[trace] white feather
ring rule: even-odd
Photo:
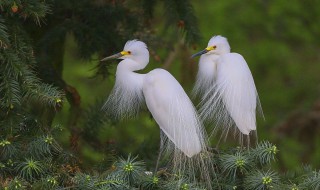
[[[218,60],[219,56],[213,56],[215,55],[211,56],[201,56],[199,62],[199,68],[196,81],[195,86],[193,90],[193,96],[195,97],[199,97],[207,93],[215,82],[216,78],[217,71],[216,60],[217,58]]]
[[[116,75],[116,84],[103,108],[107,111],[114,112],[120,118],[133,116],[137,114],[142,103],[145,102],[154,119],[158,124],[162,132],[161,139],[161,148],[160,152],[164,152],[171,157],[173,166],[170,168],[174,174],[183,174],[187,171],[190,177],[195,181],[196,174],[200,173],[202,179],[204,179],[209,189],[211,189],[210,173],[214,172],[214,167],[209,158],[206,144],[207,142],[205,132],[194,107],[191,101],[181,86],[173,76],[168,72],[162,69],[156,69],[146,74],[140,74],[133,72],[142,69],[148,64],[149,58],[149,53],[144,43],[139,41],[128,41],[125,46],[125,51],[129,51],[132,53],[121,58],[125,59],[118,64]]]
[[[218,76],[217,87],[222,90],[221,92],[223,99],[223,101],[229,111],[231,116],[241,132],[244,134],[248,135],[251,130],[256,130],[256,105],[257,97],[256,90],[253,78],[251,73],[248,67],[246,62],[241,55],[234,53],[230,53],[221,56],[220,62],[221,62],[218,72]],[[218,85],[223,85],[221,87]]]
[[[178,148],[182,151],[189,157],[191,157],[201,152],[205,148],[205,144],[201,129],[202,127],[192,103],[181,86],[172,75],[165,70],[161,69],[155,69],[147,74],[143,87],[143,91],[146,101],[147,106],[161,129],[175,145]]]
[[[144,103],[144,97],[142,92],[143,76],[138,75],[128,71],[121,69],[121,64],[119,64],[117,69],[115,85],[110,94],[102,109],[114,117],[118,119],[135,117],[139,112],[141,107]],[[127,62],[130,62],[130,60],[123,60]]]

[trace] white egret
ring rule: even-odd
[[[262,115],[262,110],[253,78],[249,68],[244,58],[239,53],[231,53],[229,44],[226,38],[218,35],[219,36],[214,36],[209,40],[207,48],[193,55],[192,57],[201,56],[199,62],[199,70],[197,76],[196,84],[194,88],[194,94],[201,97],[200,108],[200,115],[203,120],[214,120],[216,125],[212,133],[216,132],[219,126],[222,131],[223,135],[227,136],[229,130],[236,126],[241,133],[239,133],[248,136],[248,144],[249,142],[249,133],[256,130],[256,108],[260,109]],[[242,135],[239,136],[242,143]]]
[[[196,111],[191,101],[181,86],[177,81],[170,73],[163,69],[155,69],[146,74],[139,74],[133,71],[141,70],[146,67],[149,61],[149,52],[145,43],[137,40],[127,41],[124,47],[124,51],[103,59],[101,61],[118,58],[123,60],[117,65],[115,86],[103,107],[107,112],[114,112],[120,118],[135,116],[138,112],[142,104],[145,102],[148,108],[164,135],[161,135],[161,148],[173,156],[174,167],[179,173],[183,170],[190,169],[190,164],[197,163],[197,167],[201,167],[202,172],[209,172],[203,170],[208,170],[206,163],[200,154],[202,152],[206,152],[206,137]]]

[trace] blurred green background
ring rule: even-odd
[[[268,140],[277,144],[280,149],[278,167],[282,169],[295,168],[307,163],[320,167],[320,101],[319,97],[320,91],[320,37],[320,1],[314,0],[301,1],[297,0],[288,1],[284,0],[263,0],[241,1],[233,0],[221,1],[203,0],[199,1],[193,0],[192,4],[202,38],[198,43],[185,43],[184,34],[179,28],[183,28],[185,23],[182,21],[168,28],[163,16],[166,10],[162,1],[156,2],[152,19],[148,23],[148,29],[139,29],[146,33],[151,32],[151,36],[156,36],[156,39],[142,38],[149,46],[151,54],[150,64],[142,72],[147,72],[154,68],[161,67],[167,69],[182,85],[189,96],[192,89],[197,71],[197,60],[190,60],[191,54],[205,48],[209,39],[214,35],[221,35],[227,37],[233,52],[238,52],[244,56],[253,74],[266,120],[258,120],[258,130],[259,140]],[[82,161],[86,165],[96,165],[107,160],[106,153],[121,155],[131,154],[139,154],[141,158],[151,163],[155,163],[159,145],[159,128],[148,112],[144,110],[136,119],[121,121],[107,121],[102,127],[91,129],[97,131],[89,138],[84,138],[80,135],[77,144]],[[100,76],[94,77],[100,56],[96,54],[88,59],[79,58],[79,52],[78,41],[73,32],[68,32],[64,42],[62,79],[77,90],[81,98],[80,111],[82,116],[89,109],[100,109],[95,103],[105,101],[113,86],[116,64],[111,62],[108,67],[109,75],[104,79]],[[68,148],[72,143],[70,126],[75,115],[75,110],[65,101],[63,108],[55,117],[54,123],[66,126],[59,140]],[[128,8],[139,13],[139,1],[120,1]],[[122,40],[113,48],[105,51],[105,55],[119,52],[127,39]],[[90,127],[84,128],[78,123],[74,125],[84,134],[90,132]],[[99,27],[107,26],[109,17],[99,21]],[[140,37],[144,35],[131,34],[133,38]],[[106,28],[105,33],[110,32]]]

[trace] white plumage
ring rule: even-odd
[[[219,36],[213,36],[210,40],[206,49],[194,55],[195,56],[201,55],[199,63],[199,71],[197,77],[197,81],[194,89],[194,93],[201,96],[200,111],[200,116],[205,120],[212,120],[216,122],[217,127],[221,127],[225,135],[227,135],[232,126],[236,126],[242,134],[249,135],[251,131],[256,130],[256,111],[257,105],[260,107],[258,96],[253,78],[247,63],[241,55],[237,53],[230,53],[230,47],[226,38]],[[217,128],[213,131],[215,132]]]
[[[197,181],[196,176],[206,184],[207,189],[212,189],[211,181],[214,178],[210,176],[214,173],[213,163],[210,158],[210,154],[207,150],[207,140],[205,132],[194,107],[191,101],[177,80],[168,72],[162,69],[155,69],[146,74],[140,74],[133,72],[142,69],[149,63],[149,53],[145,44],[140,41],[135,40],[127,42],[122,52],[106,58],[100,61],[117,58],[123,59],[118,65],[116,73],[116,79],[115,86],[103,107],[103,109],[119,118],[125,118],[134,116],[139,112],[141,105],[145,103],[161,130],[161,139],[160,154],[165,153],[169,159],[169,170],[173,172],[174,176],[182,176],[188,173],[187,177],[192,183]]]
[[[204,141],[201,130],[201,124],[199,121],[192,103],[191,102],[181,86],[172,75],[165,70],[161,69],[155,69],[147,74],[143,84],[143,91],[148,109],[151,113],[161,129],[174,144],[179,149],[189,157],[191,157],[199,153],[204,147]]]
[[[111,58],[119,58],[123,59],[118,65],[116,73],[116,81],[115,86],[110,95],[107,101],[103,107],[106,111],[115,113],[120,118],[133,116],[137,114],[142,103],[145,102],[149,110],[161,129],[175,146],[177,148],[189,157],[192,157],[206,148],[204,136],[201,123],[198,117],[195,109],[192,103],[181,86],[173,76],[165,70],[161,69],[156,69],[146,74],[140,74],[133,72],[142,69],[149,63],[149,53],[145,44],[141,41],[133,40],[126,43],[123,51],[115,56],[111,56]],[[110,59],[106,57],[104,60]]]
[[[219,57],[218,55],[212,55],[210,56],[201,56],[199,62],[199,69],[195,86],[193,90],[193,94],[195,97],[198,96],[202,96],[206,93],[207,93],[210,88],[215,84],[217,70],[217,66],[216,61]]]

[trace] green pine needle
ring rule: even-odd
[[[279,187],[280,183],[280,179],[277,173],[270,170],[266,171],[257,170],[255,171],[250,171],[244,180],[244,188],[250,190],[261,190],[276,189]]]
[[[267,141],[263,141],[258,144],[256,148],[251,150],[251,156],[253,156],[255,160],[257,160],[261,165],[265,165],[270,163],[276,159],[276,155],[279,151],[275,145]]]
[[[27,185],[28,183],[24,180],[18,177],[16,177],[12,179],[7,186],[5,189],[6,190],[6,188],[9,190],[20,190],[27,189]]]
[[[44,164],[37,160],[33,160],[33,158],[26,158],[24,162],[19,163],[16,170],[19,171],[20,175],[20,177],[24,178],[24,179],[32,181],[40,177],[45,173],[45,169]]]
[[[145,163],[142,161],[138,161],[137,159],[138,157],[137,156],[132,158],[130,154],[127,159],[119,158],[119,159],[114,165],[116,169],[116,174],[123,179],[130,185],[135,184],[140,181],[141,181],[141,177],[144,176],[145,168]]]
[[[244,151],[240,150],[239,150],[233,154],[222,154],[220,157],[220,161],[223,172],[225,172],[227,176],[229,176],[232,178],[236,178],[236,175],[244,175],[244,173],[248,172],[253,166],[253,162],[250,158]]]
[[[320,171],[313,171],[309,173],[303,183],[303,186],[307,188],[308,189],[312,189],[319,190],[320,188]]]

